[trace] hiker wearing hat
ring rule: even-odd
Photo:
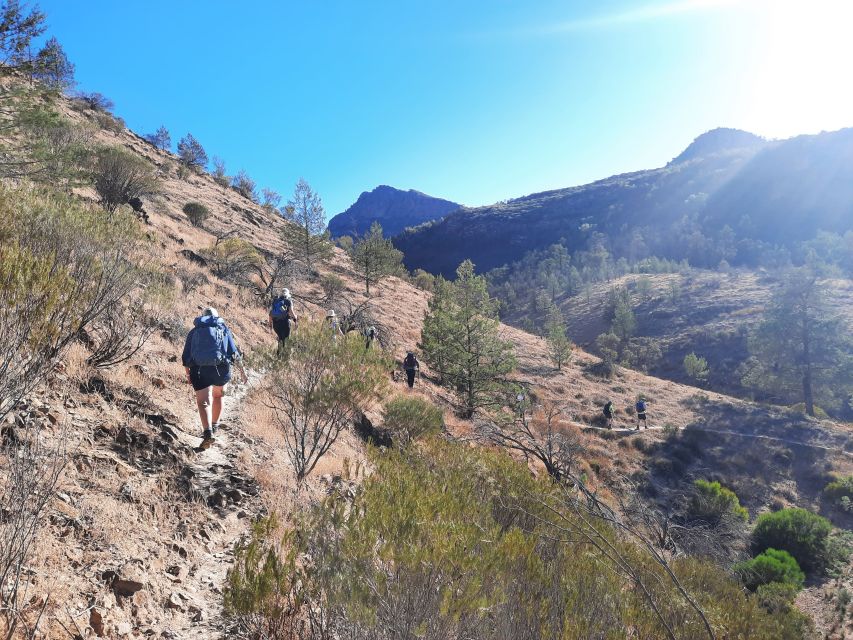
[[[414,384],[416,372],[419,373],[419,363],[413,351],[408,351],[406,356],[403,361],[403,367],[406,374],[407,382],[409,388],[412,389]]]
[[[336,314],[334,310],[328,310],[326,317],[326,322],[332,333],[335,338],[339,335],[343,335],[343,332],[338,321]]]
[[[279,353],[283,349],[285,342],[291,334],[291,322],[294,326],[298,323],[298,319],[293,309],[292,297],[289,289],[284,288],[279,296],[274,299],[272,303],[269,315],[269,319],[270,325],[278,337],[278,343]]]
[[[241,362],[241,354],[237,348],[231,332],[214,307],[207,307],[202,315],[194,320],[194,327],[187,336],[182,356],[183,365],[186,369],[187,379],[195,391],[197,405],[203,429],[201,448],[206,449],[212,444],[214,433],[219,424],[225,387],[231,379],[231,365],[236,362],[244,384],[248,381]]]

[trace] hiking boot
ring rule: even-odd
[[[214,440],[212,430],[208,429],[203,432],[202,441],[199,448],[203,450],[209,448],[213,444]]]
[[[214,422],[211,426],[211,435],[213,435],[218,431],[221,426],[222,425],[218,422]]]

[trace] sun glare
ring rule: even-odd
[[[853,39],[850,35],[850,26],[853,22],[853,3],[849,0],[767,0],[751,3],[757,28],[752,59],[744,76],[744,104],[742,112],[744,127],[771,137],[780,137],[840,128],[853,125],[853,84],[850,80],[853,57]]]

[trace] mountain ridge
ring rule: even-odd
[[[359,236],[366,234],[373,222],[380,222],[386,236],[393,236],[401,233],[404,229],[437,219],[461,207],[458,203],[435,197],[413,189],[403,190],[382,184],[369,191],[362,192],[356,201],[345,211],[331,218],[328,224],[329,231],[333,239],[344,235]]]
[[[487,206],[458,209],[436,222],[407,230],[395,239],[396,246],[404,252],[406,266],[450,276],[461,261],[471,259],[480,270],[485,271],[511,263],[528,252],[562,241],[570,252],[587,249],[598,242],[615,257],[643,258],[629,255],[633,240],[639,233],[646,255],[682,260],[701,266],[715,266],[723,259],[744,264],[756,264],[756,256],[780,244],[791,249],[794,241],[812,238],[818,230],[844,232],[853,211],[853,183],[842,178],[853,174],[853,128],[771,142],[743,131],[720,129],[701,135],[676,158],[663,167],[615,175],[588,184],[541,192]],[[716,250],[727,240],[719,238],[727,226],[736,238],[734,249]],[[701,246],[688,247],[693,236]]]

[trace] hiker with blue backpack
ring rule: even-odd
[[[186,370],[188,382],[193,386],[203,431],[200,449],[207,449],[214,441],[214,434],[219,425],[225,388],[231,379],[231,365],[236,364],[241,375],[243,383],[247,383],[247,377],[241,362],[241,355],[236,346],[233,335],[214,307],[207,307],[201,316],[194,320],[194,327],[187,336],[182,356],[182,363]]]
[[[638,399],[635,406],[637,418],[637,425],[635,430],[640,431],[640,422],[642,421],[644,430],[648,428],[647,424],[646,409],[646,402],[644,396],[640,395]]]
[[[293,309],[293,304],[291,294],[288,288],[284,288],[279,296],[274,299],[271,306],[269,317],[270,325],[278,337],[279,351],[281,351],[285,344],[291,333],[292,327],[298,323],[298,319]]]

